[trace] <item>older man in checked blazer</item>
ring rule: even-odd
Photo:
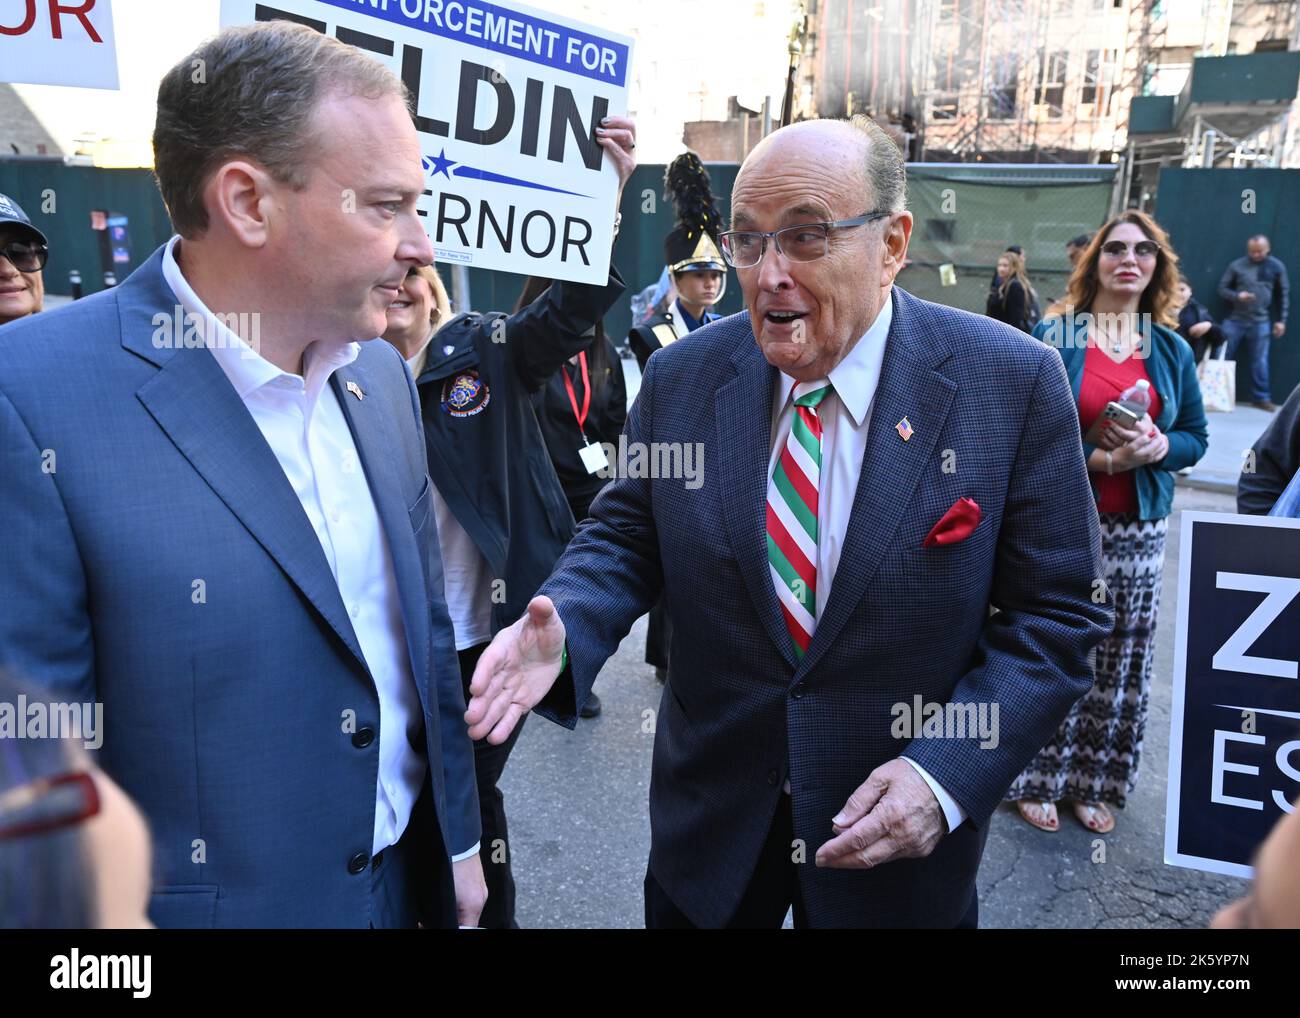
[[[894,285],[911,232],[901,155],[874,123],[814,121],[783,128],[754,148],[736,181],[724,254],[738,272],[748,311],[714,323],[652,358],[627,426],[628,443],[702,443],[704,484],[693,491],[675,478],[622,478],[609,486],[524,617],[499,635],[480,661],[467,714],[472,736],[501,740],[528,708],[569,726],[601,666],[636,619],[664,592],[677,631],[656,730],[650,799],[652,842],[645,888],[648,927],[779,926],[791,906],[796,927],[976,926],[975,880],[991,816],[1008,785],[1091,683],[1090,650],[1112,623],[1099,573],[1099,537],[1067,379],[1058,352],[991,320],[916,299]],[[992,738],[940,724],[896,723],[919,699],[928,716],[949,705],[998,722]]]

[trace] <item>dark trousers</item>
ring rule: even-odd
[[[794,839],[790,796],[783,795],[754,873],[735,913],[725,928],[730,929],[781,928],[788,910],[793,909],[793,924],[796,929],[808,928],[808,920],[799,884],[796,864],[792,861]],[[647,929],[696,929],[695,925],[672,901],[648,868],[644,883],[645,897],[645,921]],[[973,892],[970,906],[956,929],[978,929],[978,897]],[[804,865],[815,865],[810,858]]]
[[[796,867],[793,861],[793,828],[790,797],[783,795],[754,873],[735,913],[727,925],[727,929],[780,928],[789,909],[793,906],[795,928],[805,928],[807,923]],[[648,868],[645,880],[645,921],[647,929],[696,929],[695,925],[672,901]]]
[[[430,780],[427,775],[407,825],[398,841],[375,855],[371,861],[371,927],[412,929],[420,925],[426,928],[454,925],[455,912],[454,891],[449,870],[431,868],[429,861],[438,850],[435,846],[441,840],[435,829],[433,817],[433,800]]]
[[[1249,366],[1251,391],[1250,398],[1251,402],[1272,402],[1269,372],[1269,354],[1271,338],[1271,325],[1268,319],[1260,321],[1245,321],[1230,318],[1223,322],[1222,330],[1227,340],[1227,358],[1246,362]]]
[[[489,898],[480,919],[480,926],[489,929],[518,929],[515,917],[516,891],[512,873],[503,795],[496,786],[527,719],[525,715],[520,720],[507,740],[499,745],[492,745],[485,739],[474,743],[475,771],[479,798],[482,833],[480,853]],[[476,664],[488,644],[484,643],[459,652],[463,688],[468,702],[470,684]]]

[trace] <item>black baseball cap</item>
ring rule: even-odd
[[[22,226],[37,240],[48,247],[48,241],[44,234],[32,224],[30,219],[21,207],[12,198],[0,192],[0,226],[11,223]]]

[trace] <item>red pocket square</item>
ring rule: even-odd
[[[983,513],[975,501],[965,496],[953,504],[925,538],[922,546],[927,548],[939,545],[949,545],[957,543],[969,537],[980,523]]]

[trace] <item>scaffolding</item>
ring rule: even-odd
[[[1120,108],[1117,113],[1113,147],[1122,148],[1127,140],[1131,102],[1133,98],[1147,95],[1155,63],[1154,55],[1163,48],[1167,22],[1162,9],[1163,0],[1129,0],[1124,60],[1120,88]]]
[[[801,116],[835,116],[863,112],[899,126],[909,140],[909,156],[916,161],[1104,163],[1127,151],[1127,173],[1145,160],[1203,165],[1276,165],[1300,128],[1300,117],[1232,133],[1233,122],[1214,123],[1215,111],[1207,111],[1203,128],[1192,135],[1189,124],[1162,139],[1138,138],[1135,153],[1129,135],[1131,102],[1136,98],[1175,90],[1192,57],[1300,48],[1296,0],[1208,0],[1199,7],[1184,0],[808,0],[808,60],[804,65]]]
[[[1114,0],[928,0],[917,23],[929,25],[930,50],[923,68],[921,102],[926,157],[962,161],[1096,162],[1111,150],[1112,132],[1104,128],[1112,119],[1117,64],[1121,57],[1119,41],[1070,31],[1086,19],[1105,18]]]

